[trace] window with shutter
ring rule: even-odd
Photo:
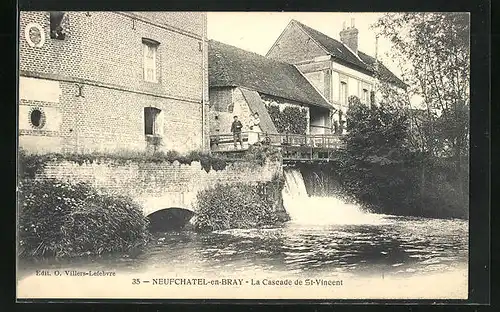
[[[158,44],[154,42],[147,40],[143,40],[143,58],[144,76],[144,80],[150,82],[157,82],[156,64],[157,54],[157,50]]]
[[[144,110],[144,117],[145,135],[161,135],[163,132],[163,114],[161,114],[161,110],[153,107],[145,107]]]
[[[63,28],[63,20],[65,16],[64,12],[55,11],[57,12],[50,12],[50,37],[51,39],[64,40],[66,35]]]

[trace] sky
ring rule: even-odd
[[[290,20],[294,19],[335,39],[339,40],[339,34],[342,29],[344,21],[348,27],[354,17],[355,27],[359,29],[358,50],[375,57],[376,33],[369,27],[384,13],[343,13],[321,12],[207,12],[207,37],[212,39],[263,55],[265,55],[270,48],[288,24]],[[398,65],[385,55],[392,47],[387,39],[380,37],[378,41],[378,57],[397,76],[401,77]]]

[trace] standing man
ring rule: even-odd
[[[234,116],[234,120],[231,127],[231,131],[233,134],[233,140],[235,149],[237,149],[237,142],[241,143],[240,144],[241,149],[242,147],[242,137],[241,133],[243,126],[241,122],[239,121],[237,116]]]

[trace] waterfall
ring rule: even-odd
[[[291,218],[290,222],[300,224],[320,225],[337,224],[379,224],[387,222],[382,215],[365,212],[359,205],[348,203],[338,197],[330,197],[308,196],[303,177],[300,171],[296,169],[284,169],[285,182],[285,186],[283,190],[283,198],[284,206]]]
[[[299,170],[294,169],[290,170],[284,170],[285,180],[285,186],[284,191],[288,196],[296,198],[303,198],[308,197],[308,195],[304,181],[302,175]]]

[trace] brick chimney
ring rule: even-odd
[[[355,18],[351,18],[351,25],[347,28],[345,22],[343,24],[343,29],[340,33],[340,38],[341,42],[351,49],[354,53],[358,54],[358,34],[359,32],[357,28],[355,28],[354,19]]]

